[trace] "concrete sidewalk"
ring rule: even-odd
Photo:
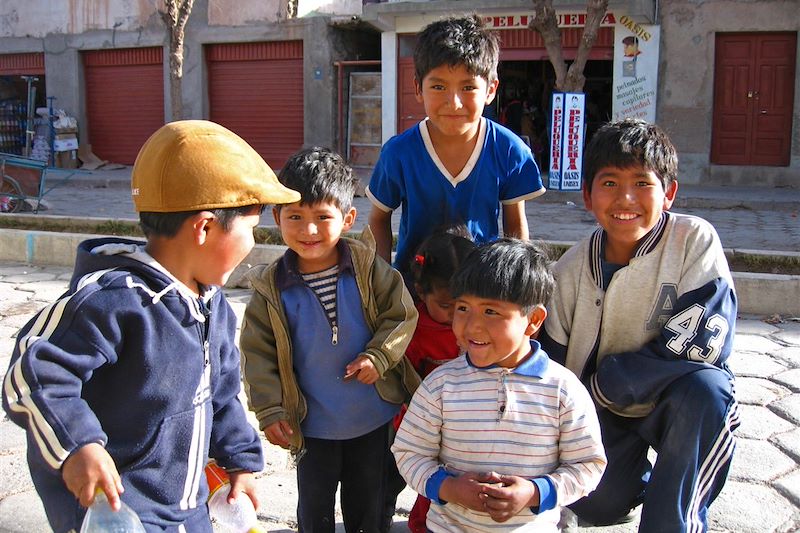
[[[800,205],[800,190],[784,188],[724,187],[679,186],[678,201],[672,210],[703,217],[714,225],[730,258],[740,253],[750,256],[775,255],[800,263],[800,224],[798,220]],[[100,170],[75,174],[59,185],[55,175],[47,186],[52,188],[44,197],[42,208],[37,214],[26,212],[20,216],[53,221],[56,217],[122,220],[138,220],[129,192],[131,166],[116,170]],[[573,243],[590,234],[596,226],[593,215],[584,209],[581,193],[549,191],[542,196],[526,203],[526,212],[532,238],[555,243]],[[742,311],[754,314],[800,316],[800,276],[777,276],[770,274],[735,273],[735,281]],[[34,232],[19,233],[8,230],[0,233],[0,260],[66,265],[72,264],[76,243],[85,236],[67,237],[63,234]],[[358,211],[354,231],[360,231],[366,224],[371,205],[368,199],[362,196],[355,199],[354,205]],[[244,263],[255,264],[270,261],[279,251],[259,246]],[[274,226],[273,216],[268,210],[262,217],[261,225]],[[400,210],[393,214],[392,221],[394,232],[399,228]],[[362,183],[369,179],[362,170]]]
[[[729,361],[737,377],[737,396],[741,404],[741,426],[737,432],[738,443],[728,482],[708,513],[711,533],[790,533],[800,529],[800,323],[793,321],[770,323],[750,317],[742,317],[737,324],[734,352]],[[66,287],[71,271],[70,267],[36,266],[0,262],[0,368],[4,372],[8,365],[16,331],[37,311],[58,297]],[[3,416],[0,420],[0,533],[24,533],[49,531],[40,501],[32,486],[25,459],[26,442],[24,432]],[[257,485],[261,506],[257,514],[266,531],[286,533],[296,531],[295,511],[297,499],[295,473],[287,453],[261,438],[268,464],[258,476]],[[416,495],[407,488],[401,495],[392,533],[407,532],[406,519]],[[240,320],[250,293],[245,290],[226,290],[227,296]],[[580,528],[583,533],[633,533],[638,525],[634,522],[626,525],[597,528]],[[340,514],[337,514],[337,533],[344,531]]]
[[[725,247],[731,249],[762,250],[788,252],[800,252],[800,188],[724,187],[680,185],[673,210],[702,217],[715,226]],[[97,170],[75,174],[50,190],[44,197],[39,216],[97,217],[115,219],[138,219],[129,192],[131,166],[115,170]],[[588,234],[596,226],[593,216],[584,210],[581,193],[551,191],[542,196],[526,203],[526,213],[533,238],[550,241],[575,242]],[[366,224],[371,205],[368,199],[362,196],[356,198],[354,203],[359,213],[355,226],[356,231]],[[47,186],[56,185],[58,179],[68,175],[62,172],[53,174]],[[367,184],[369,177],[368,170],[359,169],[362,183]],[[271,214],[266,212],[261,224],[274,225]],[[393,215],[393,229],[399,229],[399,209]]]

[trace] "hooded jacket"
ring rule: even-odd
[[[237,396],[240,389],[239,354],[234,342],[236,318],[220,289],[209,286],[199,300],[143,250],[143,242],[110,238],[85,241],[79,246],[74,273],[67,292],[58,300],[40,312],[20,330],[3,387],[3,405],[11,420],[27,430],[29,446],[28,460],[34,482],[55,532],[79,528],[84,511],[62,481],[60,468],[71,453],[87,443],[101,443],[114,460],[125,489],[122,499],[135,510],[145,524],[167,527],[197,520],[206,514],[207,487],[203,470],[210,455],[226,469],[257,471],[263,469],[262,445]]]
[[[307,415],[307,405],[294,373],[293,362],[293,349],[285,312],[276,280],[281,270],[286,268],[285,257],[271,264],[256,267],[247,274],[254,291],[245,311],[240,342],[247,397],[262,430],[280,420],[288,420],[293,430],[289,449],[295,454],[300,453],[304,446],[299,424]],[[421,381],[404,354],[416,327],[417,311],[399,273],[384,261],[376,257],[374,238],[367,227],[358,240],[342,237],[339,244],[348,247],[365,321],[374,335],[362,351],[372,362],[381,377],[375,384],[378,393],[385,401],[398,404],[408,402]],[[321,332],[309,327],[309,334],[331,335],[329,331]]]

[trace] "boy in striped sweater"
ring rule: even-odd
[[[546,318],[545,304],[552,294],[554,283],[547,259],[537,245],[516,239],[501,239],[473,251],[450,282],[455,304],[453,331],[465,354],[433,371],[417,390],[392,446],[400,473],[411,487],[433,501],[426,520],[429,531],[498,531],[498,522],[505,531],[558,531],[560,508],[589,493],[598,484],[606,464],[597,417],[589,393],[572,373],[550,359],[533,338]]]

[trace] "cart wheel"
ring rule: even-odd
[[[0,188],[0,213],[13,213],[21,210],[23,205],[23,194],[21,188],[15,179],[8,176],[2,176],[2,185]]]

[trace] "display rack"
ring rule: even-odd
[[[22,155],[25,144],[26,126],[26,107],[25,102],[21,100],[12,99],[0,101],[0,152],[4,152],[8,154]]]

